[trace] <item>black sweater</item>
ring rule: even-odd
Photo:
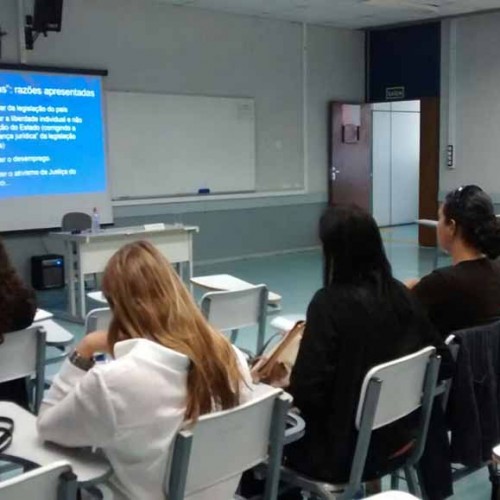
[[[447,351],[425,315],[403,285],[394,281],[393,294],[406,296],[410,301],[404,313],[396,313],[392,304],[370,289],[339,285],[319,290],[311,301],[307,313],[307,323],[297,360],[292,373],[289,391],[294,396],[294,403],[300,410],[306,422],[306,434],[302,439],[287,448],[286,459],[291,466],[305,474],[328,482],[339,483],[348,481],[357,434],[354,423],[361,385],[364,377],[371,367],[417,351],[427,345],[435,345],[447,355]],[[365,479],[376,477],[393,465],[389,458],[414,438],[417,424],[416,415],[410,415],[406,419],[373,432],[365,473]]]
[[[451,332],[460,329],[472,327],[490,322],[496,319],[500,319],[500,262],[484,258],[476,260],[460,262],[456,265],[437,269],[422,279],[414,288],[412,292],[426,309],[432,322],[444,338]]]

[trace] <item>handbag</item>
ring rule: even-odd
[[[2,453],[9,447],[12,442],[14,429],[14,422],[11,418],[7,417],[0,417],[0,453]]]
[[[279,342],[266,354],[257,359],[251,370],[252,378],[254,383],[265,383],[275,387],[284,388],[289,385],[291,373],[297,357],[301,341],[305,327],[305,321],[298,321],[291,330],[287,332]]]

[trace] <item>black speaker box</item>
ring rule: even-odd
[[[35,32],[42,33],[49,31],[53,31],[57,32],[61,31],[63,4],[63,0],[35,0],[34,14],[33,19],[33,27]]]
[[[39,290],[43,290],[61,288],[65,286],[64,259],[63,255],[53,254],[48,254],[44,255],[36,256],[31,257],[31,280],[33,288]]]

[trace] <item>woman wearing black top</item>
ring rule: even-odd
[[[495,215],[493,203],[488,195],[479,186],[469,185],[448,193],[440,209],[437,231],[439,245],[451,255],[453,266],[438,269],[418,281],[408,282],[414,296],[425,306],[431,320],[444,338],[452,331],[490,322],[500,317],[500,262],[494,260],[500,253],[500,224]]]
[[[320,221],[320,233],[325,261],[325,286],[316,293],[308,308],[306,328],[292,375],[289,389],[306,422],[306,435],[300,440],[286,448],[286,461],[295,469],[316,479],[334,483],[343,483],[348,480],[357,434],[354,423],[362,379],[371,367],[417,351],[425,346],[434,345],[446,350],[425,315],[403,285],[393,278],[390,265],[386,257],[378,227],[371,215],[356,207],[339,207],[327,208]],[[399,464],[415,437],[416,425],[415,415],[411,415],[404,420],[373,432],[364,478],[368,480],[382,476],[395,465]],[[450,494],[449,470],[445,459],[444,469],[438,470],[441,491],[434,492],[433,498],[443,498]],[[446,444],[446,436],[443,429],[443,439]]]
[[[3,334],[23,329],[27,327],[32,323],[36,310],[36,305],[34,292],[25,286],[19,277],[11,264],[2,241],[0,239],[0,348],[4,340]],[[25,408],[28,408],[28,394],[25,378],[5,382],[0,384],[0,400],[7,400],[15,402]]]

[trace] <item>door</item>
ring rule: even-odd
[[[392,116],[391,131],[391,165],[391,225],[410,224],[414,223],[418,216],[419,182],[420,131],[420,112],[393,112]]]
[[[331,102],[329,108],[329,165],[328,172],[329,200],[329,204],[355,204],[371,212],[371,104],[354,104],[335,102]]]
[[[420,169],[419,192],[419,218],[424,219],[436,219],[438,208],[439,184],[440,142],[440,102],[439,98],[424,98],[421,100],[420,151]],[[423,246],[436,246],[436,229],[420,226],[419,229],[419,244]]]
[[[372,200],[373,214],[379,226],[390,226],[414,223],[418,218],[419,178],[420,100],[394,103],[380,103],[372,105],[372,175],[373,185]]]
[[[373,184],[372,201],[373,215],[378,225],[382,227],[391,225],[391,112],[377,109],[380,105],[375,104],[372,116],[372,168]],[[383,105],[390,109],[390,105]]]

